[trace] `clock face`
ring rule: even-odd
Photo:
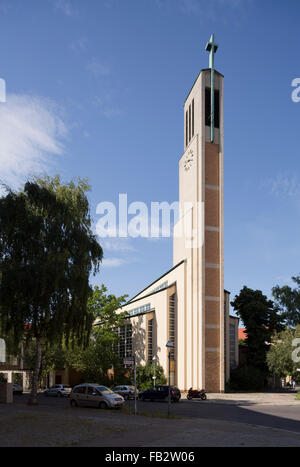
[[[190,149],[185,157],[184,163],[184,167],[186,171],[190,170],[191,167],[194,159],[194,154],[192,150]]]

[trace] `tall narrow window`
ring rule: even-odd
[[[194,136],[194,98],[192,101],[192,139]]]
[[[176,344],[176,324],[175,319],[176,321],[175,310],[175,294],[174,294],[170,296],[169,301],[169,339],[172,343],[173,341],[174,346],[170,351],[170,357],[173,361],[175,358],[175,349],[174,351]]]
[[[211,89],[206,87],[205,92],[205,125],[210,127],[211,123]],[[218,129],[219,127],[220,129],[220,94],[219,90],[215,90],[214,103],[214,123],[215,123],[214,127]]]
[[[115,349],[116,352],[121,358],[128,357],[132,356],[132,326],[131,324],[128,324],[124,325],[119,328],[115,329],[115,331],[118,337],[118,340]]]
[[[153,319],[152,319],[148,321],[148,363],[151,364],[153,363]]]
[[[191,140],[191,104],[189,107],[189,143]]]
[[[188,146],[188,111],[186,111],[186,146]]]

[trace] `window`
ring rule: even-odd
[[[194,98],[192,101],[192,139],[194,136]]]
[[[96,390],[97,389],[101,394],[113,394],[113,391],[106,387],[102,386],[97,386]]]
[[[174,294],[170,296],[169,301],[169,340],[174,343],[174,347],[170,349],[170,356],[171,360],[175,360],[175,355],[176,335],[176,327],[175,318],[176,320],[175,313],[175,294]]]
[[[129,311],[129,315],[132,316],[139,314],[145,313],[151,309],[151,305],[150,303],[142,306]]]
[[[148,363],[151,364],[153,363],[153,322],[154,320],[152,319],[148,321]]]
[[[73,392],[77,394],[85,394],[85,389],[87,388],[83,387],[77,387],[79,388],[75,388]]]
[[[191,140],[191,105],[189,105],[189,143]]]
[[[186,117],[185,115],[186,123],[186,147],[189,144],[195,133],[195,119],[194,115],[195,112],[194,99],[193,99],[186,112]]]
[[[189,141],[188,140],[188,113],[186,110],[186,146],[187,146]]]
[[[159,291],[168,287],[168,281],[167,281],[163,283],[151,291],[151,293],[153,293]]]
[[[116,332],[118,337],[118,342],[116,347],[116,351],[119,356],[119,357],[123,358],[132,356],[132,326],[131,324],[127,324],[121,327],[117,329],[116,328]]]
[[[211,125],[211,88],[206,88],[205,91],[205,125],[210,127]],[[215,123],[214,127],[216,128],[220,128],[220,94],[219,90],[215,90],[214,103],[214,117]]]

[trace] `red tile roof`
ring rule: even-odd
[[[238,339],[241,340],[239,339],[245,340],[247,337],[246,328],[242,328],[238,329]]]

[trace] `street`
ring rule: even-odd
[[[183,399],[178,403],[171,403],[171,415],[176,417],[226,421],[279,429],[300,433],[300,402],[294,402],[294,395],[283,394],[281,398],[266,394],[262,403],[257,403],[255,399],[250,396],[232,399],[222,398],[212,400],[210,394],[207,401],[190,401]],[[138,412],[148,415],[158,415],[167,416],[168,404],[166,401],[156,402],[144,401],[137,401],[137,406]],[[39,394],[39,405],[60,409],[70,409],[70,404],[68,398],[47,397]],[[17,404],[25,404],[29,395],[24,394],[21,396],[15,396],[13,401]],[[134,413],[134,401],[131,400],[124,403],[130,412]],[[85,408],[78,408],[79,412],[86,410]],[[269,403],[263,402],[269,399]],[[91,410],[99,411],[96,408]],[[274,401],[272,404],[272,397]]]
[[[247,446],[300,446],[300,403],[294,401],[294,395],[290,394],[282,398],[272,395],[241,395],[209,395],[208,401],[204,402],[182,400],[171,405],[171,418],[166,418],[168,402],[138,402],[139,415],[135,417],[132,413],[134,409],[134,401],[129,401],[122,410],[103,410],[95,408],[71,408],[68,398],[46,397],[42,395],[38,396],[39,406],[27,406],[28,393],[21,396],[14,396],[14,404],[0,404],[0,446],[58,446],[149,447],[158,447]],[[264,405],[255,402],[265,400],[270,401]]]

